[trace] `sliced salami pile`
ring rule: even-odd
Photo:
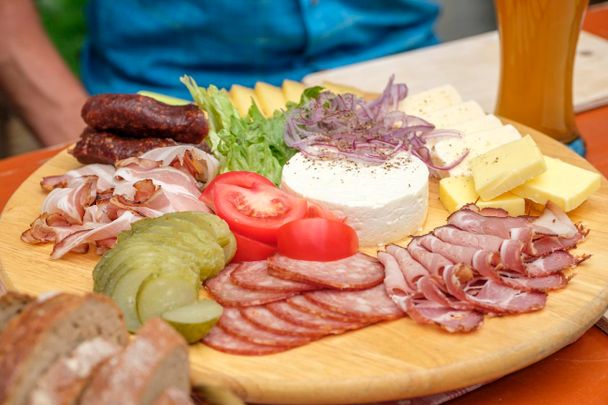
[[[479,209],[471,204],[452,214],[448,219],[448,225],[437,228],[429,234],[413,238],[406,248],[393,245],[378,254],[379,261],[384,265],[386,274],[384,284],[391,299],[413,319],[420,323],[435,324],[450,332],[468,332],[476,329],[483,323],[484,313],[498,316],[536,311],[544,307],[548,291],[565,287],[568,281],[563,272],[588,259],[589,255],[575,256],[569,252],[585,239],[587,232],[582,225],[576,225],[557,207],[549,202],[541,217],[509,217],[506,212],[496,209]]]
[[[321,262],[294,260],[277,254],[265,261],[246,262],[228,266],[216,277],[207,281],[206,286],[210,294],[226,308],[217,325],[204,341],[207,345],[224,352],[243,355],[259,355],[275,353],[299,346],[328,335],[334,335],[361,328],[369,324],[403,317],[404,313],[389,297],[382,283],[384,279],[384,268],[377,259],[360,253],[350,257],[332,262]]]

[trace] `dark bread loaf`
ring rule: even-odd
[[[70,354],[81,343],[99,335],[111,343],[122,346],[126,344],[128,337],[122,314],[117,306],[109,298],[91,293],[83,297],[69,294],[58,294],[46,299],[36,301],[27,306],[17,317],[13,317],[0,336],[0,400],[0,404],[22,405],[27,403],[29,394],[43,375],[57,360]]]

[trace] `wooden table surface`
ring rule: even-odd
[[[554,405],[567,404],[608,404],[608,337],[597,328],[593,327],[576,342],[534,365],[489,384],[450,402],[451,405],[462,404],[484,405],[489,403],[512,404],[550,404]],[[577,123],[580,131],[587,144],[589,161],[605,175],[608,176],[608,106],[578,114]],[[35,170],[49,158],[56,154],[62,147],[53,147],[2,160],[0,160],[0,211],[17,187]],[[584,24],[585,30],[608,39],[608,6],[604,5],[591,10],[587,15]]]

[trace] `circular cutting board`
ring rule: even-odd
[[[361,330],[326,338],[286,352],[269,356],[249,357],[223,354],[201,344],[193,345],[190,352],[192,378],[196,384],[218,384],[230,388],[247,401],[256,403],[329,404],[380,401],[421,396],[490,381],[540,360],[575,340],[597,321],[608,305],[608,183],[603,178],[601,189],[569,216],[576,222],[583,221],[592,231],[578,251],[594,254],[592,258],[579,267],[566,289],[550,293],[545,309],[535,313],[497,318],[486,317],[484,325],[477,332],[466,334],[449,334],[433,326],[419,325],[408,318],[367,327]],[[23,183],[8,203],[0,219],[0,256],[3,268],[0,275],[9,287],[34,294],[53,289],[80,293],[92,291],[91,271],[99,258],[93,252],[85,255],[71,254],[58,261],[49,260],[50,246],[31,246],[20,241],[19,236],[38,215],[45,194],[38,184],[43,176],[61,174],[80,165],[64,151],[48,162]],[[521,133],[531,133],[545,154],[593,170],[590,164],[550,138],[519,125]],[[429,214],[424,232],[445,223],[447,214],[438,200],[437,181],[432,179]]]

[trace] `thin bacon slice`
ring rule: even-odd
[[[55,188],[48,194],[43,203],[41,209],[43,213],[50,214],[61,214],[65,220],[71,224],[81,225],[85,208],[93,204],[96,198],[96,186],[97,178],[92,176],[81,178],[75,187],[71,188]]]
[[[71,170],[62,175],[50,176],[43,177],[40,184],[43,189],[47,191],[50,191],[56,188],[64,188],[72,185],[74,180],[84,177],[91,176],[97,176],[97,192],[100,193],[113,188],[113,178],[115,169],[112,165],[100,164],[90,164],[74,170]]]

